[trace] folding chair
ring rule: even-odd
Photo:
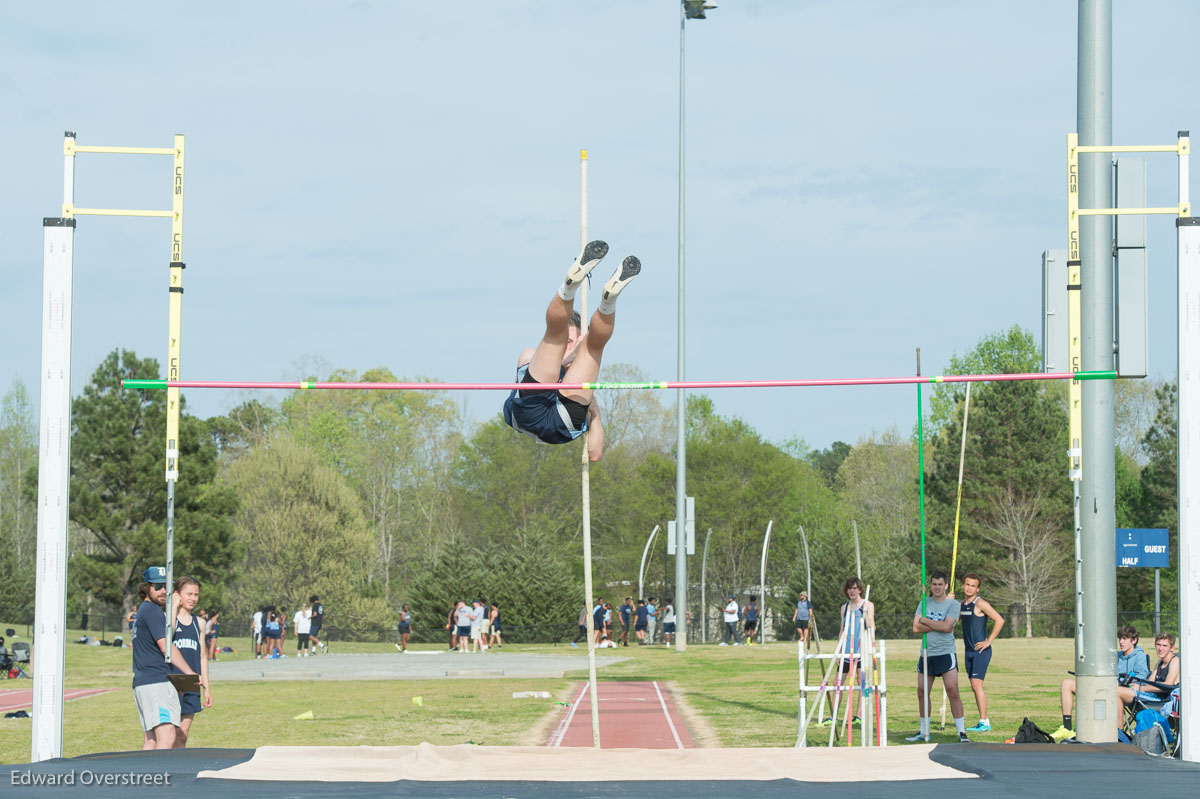
[[[1123,729],[1130,739],[1136,741],[1139,734],[1145,735],[1147,731],[1137,732],[1139,715],[1148,710],[1157,714],[1157,718],[1165,719],[1166,730],[1160,722],[1153,725],[1153,729],[1158,732],[1164,756],[1178,757],[1180,751],[1181,729],[1179,707],[1180,686],[1161,683],[1139,677],[1129,677],[1125,684],[1137,690],[1132,703],[1126,706],[1126,712]],[[1166,693],[1159,694],[1143,691],[1143,687],[1152,687],[1160,689]]]

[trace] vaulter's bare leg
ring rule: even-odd
[[[571,320],[575,295],[579,287],[608,251],[608,245],[602,241],[592,241],[585,245],[569,269],[562,284],[548,305],[545,318],[546,324],[543,337],[535,349],[524,351],[519,358],[518,367],[529,363],[529,374],[535,380],[542,383],[558,383],[560,371],[571,347],[579,337],[579,330],[571,325]]]
[[[589,329],[580,346],[576,349],[574,359],[567,368],[563,382],[595,382],[598,376],[604,348],[612,336],[614,328],[616,299],[625,286],[640,273],[640,261],[634,256],[627,256],[605,285],[598,308],[592,317]],[[590,405],[593,392],[589,390],[562,391],[563,396]]]

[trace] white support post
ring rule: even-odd
[[[807,682],[807,655],[802,641],[797,640],[797,647],[799,666],[799,692],[798,715],[798,733],[795,747],[807,748],[806,734],[807,704],[807,695],[808,691]]]
[[[766,571],[768,548],[773,520],[769,520],[763,542],[760,569],[760,589],[759,618],[756,632],[760,638],[760,643],[765,645],[766,609],[766,593],[767,589],[766,580]],[[747,644],[752,643],[753,632],[750,639]]]
[[[601,747],[596,664],[593,607],[594,603],[592,561],[590,496],[590,480],[588,435],[586,430],[582,436],[581,459],[583,547],[584,551],[585,595],[587,642],[588,680],[593,745],[596,749]],[[581,229],[580,238],[581,253],[588,241],[587,172],[587,150],[580,150]],[[588,308],[588,281],[583,281],[580,294],[581,337],[586,335],[589,323]]]
[[[638,588],[638,600],[645,599],[644,588],[644,582],[645,566],[646,560],[654,539],[661,526],[656,524],[648,538],[645,546],[643,552],[639,569]]]
[[[1178,348],[1178,534],[1179,614],[1180,620],[1181,684],[1188,687],[1196,685],[1200,672],[1195,653],[1200,650],[1200,496],[1197,492],[1197,483],[1200,479],[1200,217],[1182,217],[1177,220],[1178,248]],[[1181,719],[1184,725],[1200,724],[1200,692],[1184,688],[1180,700]],[[1200,736],[1184,735],[1182,743],[1182,760],[1200,763]]]
[[[880,732],[880,746],[884,747],[888,746],[887,715],[886,663],[886,641],[882,640],[878,642],[878,655],[880,679],[877,688],[880,706],[877,722]]]
[[[1200,477],[1200,217],[1190,216],[1190,137],[1186,130],[1178,132],[1178,194],[1181,217],[1176,220],[1178,249],[1178,385],[1177,389],[1178,463],[1177,485],[1179,554],[1178,559],[1179,589],[1180,651],[1185,654],[1200,651],[1200,501],[1195,492],[1196,482]],[[1182,690],[1180,701],[1181,722],[1185,725],[1200,722],[1200,698],[1195,690]],[[1184,735],[1180,755],[1184,761],[1200,762],[1200,740]],[[1181,661],[1181,685],[1193,686],[1200,669],[1192,658],[1184,657]]]
[[[74,219],[48,218],[44,220],[44,252],[37,534],[33,676],[33,711],[30,761],[35,762],[61,757],[63,708],[69,506],[72,294]]]

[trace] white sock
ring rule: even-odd
[[[565,282],[559,286],[557,293],[560,298],[567,302],[573,302],[576,294],[582,282],[569,286]]]
[[[980,720],[980,724],[990,726],[990,720],[987,718],[981,718]]]
[[[956,717],[954,721],[957,732],[961,733],[965,733],[965,717]]]
[[[922,736],[928,737],[930,733],[930,722],[929,717],[920,717],[920,732]]]
[[[602,298],[597,308],[598,312],[607,315],[613,315],[615,312],[616,297],[610,298]]]

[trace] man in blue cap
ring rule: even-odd
[[[166,629],[164,608],[167,592],[165,567],[153,566],[145,570],[139,592],[143,599],[135,616],[132,645],[133,685],[135,701],[144,733],[143,750],[174,748],[181,715],[179,696],[168,676],[169,668],[164,656],[166,649]],[[194,674],[177,647],[172,645],[172,662],[183,674]]]

